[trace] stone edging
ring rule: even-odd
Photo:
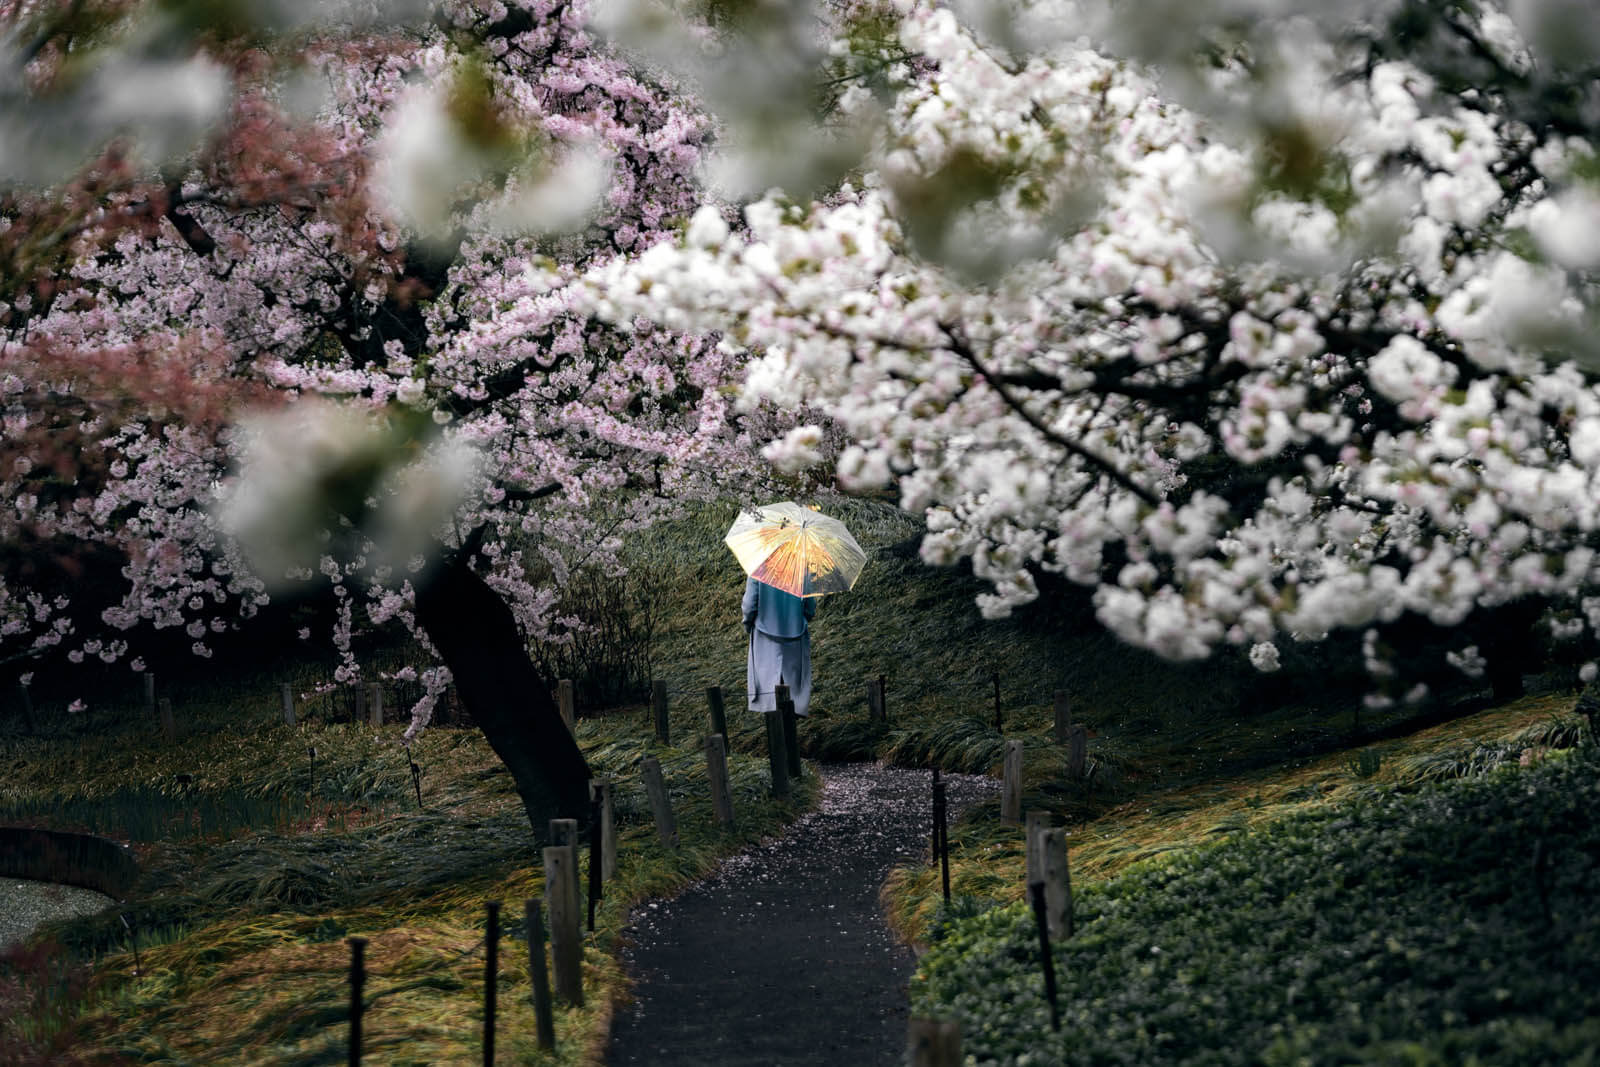
[[[0,826],[0,877],[12,877],[72,885],[97,891],[117,900],[125,900],[139,876],[140,869],[129,848],[99,836],[27,827]]]

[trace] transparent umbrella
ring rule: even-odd
[[[724,539],[747,574],[762,583],[802,597],[813,597],[850,590],[860,573],[867,556],[841,521],[788,500],[741,511]]]

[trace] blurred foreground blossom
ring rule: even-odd
[[[462,112],[482,108],[482,87],[469,69],[426,85],[411,86],[400,98],[377,144],[373,186],[377,202],[394,220],[433,240],[447,235],[459,222],[459,205],[478,199],[480,220],[500,233],[565,233],[587,223],[611,182],[610,159],[594,143],[548,144],[530,136],[495,114],[471,125],[462,122]]]
[[[222,492],[216,514],[222,527],[237,540],[260,577],[271,584],[282,584],[289,573],[315,569],[336,541],[378,566],[399,564],[426,553],[430,540],[466,496],[477,467],[477,453],[459,442],[440,442],[419,450],[412,426],[328,401],[302,400],[284,411],[253,417],[241,426],[242,458],[237,479]],[[356,543],[345,546],[352,533]]]

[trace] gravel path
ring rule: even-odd
[[[47,921],[97,913],[114,904],[113,899],[93,890],[54,883],[6,877],[0,879],[0,951],[21,943],[37,926]]]
[[[613,1066],[649,1064],[659,1067],[862,1067],[903,1062],[906,1036],[907,984],[915,962],[910,951],[896,942],[882,919],[877,891],[892,868],[926,854],[931,813],[931,774],[859,763],[823,766],[825,787],[819,810],[801,817],[783,836],[730,859],[712,876],[671,901],[649,904],[631,918],[625,962],[636,983],[636,1000],[615,1019],[607,1062]],[[952,814],[998,788],[996,780],[984,776],[946,775]]]

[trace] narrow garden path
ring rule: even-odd
[[[896,942],[882,918],[877,892],[891,868],[926,853],[931,815],[931,773],[862,763],[823,766],[824,790],[818,811],[803,816],[784,835],[728,860],[717,873],[671,901],[648,904],[633,916],[625,958],[637,998],[615,1019],[607,1064],[666,1067],[789,1067],[896,1064],[905,1056],[907,985],[914,963],[911,951]],[[999,788],[997,780],[983,776],[949,775],[947,792],[952,814]]]

